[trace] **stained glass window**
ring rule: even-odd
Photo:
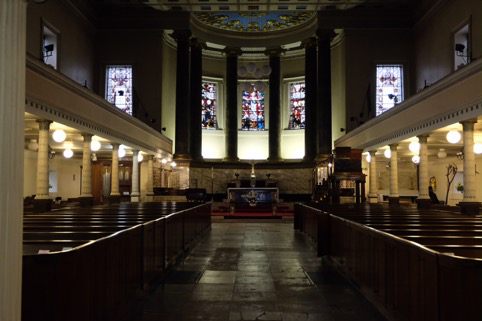
[[[106,80],[105,99],[123,111],[131,115],[132,115],[132,109],[133,103],[132,94],[132,66],[128,65],[108,65],[106,68]]]
[[[211,82],[203,81],[202,85],[201,114],[202,129],[217,129],[217,110],[218,88],[217,83]]]
[[[241,130],[265,130],[265,112],[264,110],[265,106],[264,101],[265,93],[261,89],[262,85],[252,84],[247,84],[246,88],[242,92],[242,111]]]
[[[399,64],[394,65],[377,65],[376,70],[376,114],[377,116],[393,107],[397,104],[403,101],[403,66]]]
[[[290,116],[289,120],[288,129],[301,129],[305,128],[305,81],[300,81],[298,82],[293,82],[289,83],[289,100]]]

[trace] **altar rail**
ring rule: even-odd
[[[295,228],[309,235],[317,245],[317,253],[322,256],[328,256],[339,269],[358,286],[361,291],[391,320],[430,321],[447,321],[460,320],[469,321],[482,320],[480,305],[482,301],[482,259],[473,256],[480,255],[480,244],[453,245],[450,240],[441,238],[446,245],[425,246],[354,221],[368,220],[376,225],[385,220],[389,226],[423,226],[424,217],[429,219],[425,229],[431,233],[444,224],[451,226],[465,222],[466,229],[470,229],[470,225],[480,226],[481,219],[466,218],[436,211],[426,214],[415,211],[412,215],[389,210],[383,213],[372,213],[368,211],[338,208],[334,209],[335,215],[306,205],[295,204]],[[441,251],[454,251],[458,256],[441,253]],[[465,253],[473,257],[463,257],[460,253]],[[434,225],[434,221],[439,221],[438,225]]]
[[[160,208],[155,205],[138,205],[134,208],[123,208],[91,209],[91,214],[87,214],[88,209],[79,209],[79,213],[53,214],[27,217],[25,222],[33,222],[25,233],[31,236],[25,241],[29,247],[52,248],[62,246],[73,246],[71,250],[52,252],[45,254],[24,254],[23,259],[22,321],[42,320],[57,321],[111,321],[130,320],[138,310],[138,299],[178,258],[185,254],[203,232],[210,228],[210,204],[195,205],[191,203],[188,208],[181,204],[166,209],[162,203]],[[98,239],[93,232],[92,241],[85,240],[90,231],[114,230],[120,227],[119,231]],[[49,221],[52,225],[54,232],[37,232],[45,227]],[[32,239],[34,233],[38,233],[38,239]],[[65,236],[56,236],[65,232]]]

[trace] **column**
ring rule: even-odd
[[[378,184],[377,177],[376,150],[369,151],[369,153],[371,158],[371,162],[369,164],[369,177],[370,181],[369,186],[369,192],[368,196],[369,200],[369,203],[377,203],[378,201]]]
[[[38,120],[39,128],[38,150],[37,157],[37,166],[36,189],[36,193],[35,200],[49,200],[49,128],[52,121],[48,120]]]
[[[112,148],[113,146],[112,153],[111,178],[111,187],[110,200],[115,201],[119,201],[120,199],[119,186],[119,155],[118,157],[119,144],[112,143]]]
[[[317,74],[316,70],[317,63],[316,40],[315,38],[309,38],[304,42],[305,50],[305,153],[304,160],[308,162],[312,162],[316,156],[317,138],[318,138],[316,125],[317,113]]]
[[[175,121],[176,125],[175,132],[175,151],[174,158],[178,160],[190,160],[191,158],[189,151],[189,139],[190,129],[189,122],[185,123],[189,118],[190,93],[189,70],[189,44],[191,32],[188,30],[176,30],[172,35],[177,43],[176,81],[176,100]]]
[[[0,120],[0,146],[3,151],[0,156],[0,203],[2,207],[0,214],[0,239],[2,257],[0,261],[0,320],[21,321],[22,258],[23,199],[23,163],[24,125],[23,121],[25,101],[25,75],[26,1],[12,0],[2,0],[0,4],[0,37],[1,41],[0,52],[0,109],[2,113]]]
[[[466,214],[475,215],[479,214],[480,202],[477,201],[476,191],[475,162],[475,154],[473,149],[474,143],[474,125],[477,121],[475,118],[461,122],[463,129],[463,146],[464,158],[463,162],[464,166],[463,179],[463,184],[464,188],[463,195],[463,200],[459,204],[462,213]]]
[[[152,201],[152,196],[154,195],[153,186],[153,178],[154,174],[153,169],[153,155],[147,155],[147,183],[146,190],[147,200]]]
[[[281,128],[280,115],[280,48],[268,50],[270,69],[271,67],[271,72],[269,78],[269,154],[268,161],[277,161],[281,160],[280,149]]]
[[[390,171],[389,200],[389,204],[399,204],[399,200],[398,177],[398,159],[397,150],[398,144],[392,144],[390,145],[389,146],[391,151],[390,166]]]
[[[238,48],[227,48],[226,73],[226,123],[225,127],[226,137],[226,161],[238,161],[239,159],[237,155],[238,145],[238,116],[237,118],[238,110],[238,104],[237,99],[238,94],[237,90],[238,81],[237,74],[238,56],[240,52]]]
[[[331,84],[331,40],[335,35],[332,30],[317,30],[318,40],[318,74],[317,72],[318,82],[317,109],[318,109],[316,126],[317,130],[318,142],[317,150],[319,159],[326,159],[332,152],[332,117]]]
[[[131,195],[131,202],[139,202],[139,194],[140,196],[139,189],[139,165],[138,158],[139,150],[135,150],[133,151],[132,160],[132,174]]]
[[[418,137],[420,145],[420,152],[419,150],[420,161],[418,165],[419,176],[419,180],[418,184],[419,186],[419,195],[417,199],[417,207],[422,208],[429,207],[431,204],[430,198],[428,192],[429,185],[428,164],[428,147],[427,145],[428,135],[419,135]]]
[[[202,154],[202,131],[200,119],[201,117],[201,103],[202,95],[201,91],[202,85],[202,44],[196,39],[192,39],[191,44],[191,74],[190,78],[191,80],[190,84],[191,89],[190,93],[191,97],[190,124],[190,153],[193,160],[200,161],[203,159]]]
[[[92,134],[83,133],[83,143],[82,166],[81,189],[80,202],[82,206],[86,206],[93,205],[92,186],[92,177],[91,154],[91,146]]]

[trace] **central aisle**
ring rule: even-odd
[[[384,320],[368,302],[342,278],[323,264],[303,234],[294,231],[292,221],[285,222],[221,221],[212,223],[212,230],[208,235],[175,270],[171,272],[155,292],[149,297],[144,305],[143,321],[218,320],[222,321],[247,320],[320,321],[340,320],[338,321]]]

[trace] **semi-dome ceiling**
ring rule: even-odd
[[[193,13],[192,16],[200,22],[213,28],[228,31],[253,33],[270,32],[285,30],[305,24],[315,17],[315,12],[229,12],[224,12],[206,13]]]

